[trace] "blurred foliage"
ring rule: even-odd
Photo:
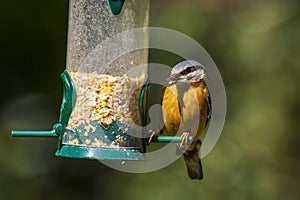
[[[213,151],[203,161],[205,176],[205,181],[192,181],[188,179],[184,162],[180,159],[164,169],[146,174],[126,174],[109,168],[96,161],[69,159],[55,157],[56,141],[48,139],[11,139],[9,130],[14,129],[49,129],[57,121],[62,92],[62,86],[59,74],[64,70],[66,45],[68,2],[59,0],[45,1],[29,0],[25,1],[2,1],[0,16],[1,28],[0,34],[1,56],[0,142],[0,199],[28,199],[32,200],[45,199],[145,199],[279,199],[300,199],[300,148],[300,113],[300,85],[298,80],[300,73],[300,22],[300,0],[256,0],[250,1],[226,0],[196,0],[182,1],[176,0],[152,1],[151,14],[151,26],[170,28],[186,34],[198,41],[210,54],[219,68],[226,87],[228,108],[226,124],[220,139]],[[171,65],[177,62],[172,60],[172,56],[151,51],[150,61]]]

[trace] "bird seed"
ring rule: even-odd
[[[140,92],[145,80],[145,75],[143,74],[139,77],[134,78],[126,76],[113,76],[105,74],[74,72],[69,72],[75,85],[77,97],[76,104],[72,112],[68,122],[67,129],[72,130],[78,130],[73,132],[79,136],[65,141],[65,142],[72,145],[95,146],[105,146],[101,140],[101,138],[107,139],[107,135],[103,136],[97,135],[97,126],[100,126],[107,130],[113,122],[117,121],[120,126],[123,130],[132,130],[132,126],[142,125],[139,107],[139,102]],[[111,142],[110,146],[114,147],[128,139],[122,136],[118,136],[115,141]]]

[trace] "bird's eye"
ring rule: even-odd
[[[181,72],[179,73],[182,75],[186,75],[196,70],[196,67],[192,66],[187,68]]]

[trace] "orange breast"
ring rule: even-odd
[[[197,138],[199,138],[205,128],[208,110],[207,94],[208,92],[206,85],[204,83],[200,83],[200,84],[194,87],[190,87],[183,90],[182,88],[180,89],[174,85],[166,88],[164,95],[162,104],[163,110],[163,118],[165,127],[162,133],[164,135],[171,135],[182,134],[182,132],[188,131]],[[178,129],[180,125],[180,130]]]
[[[181,120],[179,105],[177,96],[178,96],[176,87],[177,86],[173,85],[165,89],[162,103],[163,113],[163,119],[165,127],[164,128],[163,135],[176,135],[177,132],[180,124]]]

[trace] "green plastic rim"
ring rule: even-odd
[[[140,151],[136,149],[118,148],[100,148],[84,147],[78,146],[64,145],[56,152],[56,156],[72,158],[86,159],[101,160],[137,160],[145,160],[145,159],[143,155]]]

